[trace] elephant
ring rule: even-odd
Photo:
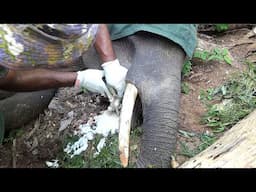
[[[131,127],[132,129],[140,125],[143,131],[141,141],[140,152],[136,164],[137,168],[146,168],[150,167],[159,168],[165,168],[170,167],[171,157],[176,147],[177,133],[179,122],[179,112],[181,88],[181,71],[186,55],[183,49],[177,44],[166,38],[149,32],[141,31],[129,36],[113,41],[113,47],[120,62],[120,64],[127,68],[128,72],[126,78],[127,83],[135,86],[138,93],[134,98],[135,103],[131,120]],[[12,107],[15,112],[15,105],[23,103],[29,107],[23,107],[17,114],[17,115],[22,113],[26,118],[12,124],[7,125],[10,129],[18,127],[39,115],[42,111],[48,105],[56,90],[47,90],[36,92],[15,94],[6,99],[0,101],[0,109]],[[96,50],[92,46],[82,57],[84,68],[101,69],[101,62]],[[7,99],[13,99],[13,105],[8,104]],[[36,109],[32,107],[38,102]],[[29,97],[38,99],[25,99]],[[5,118],[8,118],[9,114],[7,113]],[[28,113],[27,109],[31,109]]]
[[[139,168],[145,168],[149,167],[164,168],[170,167],[171,157],[175,149],[177,136],[179,113],[181,86],[181,72],[183,64],[185,60],[185,53],[179,45],[164,37],[148,32],[141,31],[121,39],[113,41],[113,46],[117,56],[121,64],[128,69],[126,80],[137,88],[138,92],[138,96],[136,100],[131,121],[131,127],[134,128],[141,124],[143,132],[142,134],[140,151],[136,165]],[[100,68],[100,61],[95,51],[92,50],[83,56],[84,63],[89,68]],[[122,109],[128,107],[123,105]]]

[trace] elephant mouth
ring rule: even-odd
[[[122,106],[120,114],[119,134],[118,138],[119,140],[119,146],[120,160],[123,167],[127,167],[128,163],[129,155],[129,141],[131,126],[133,110],[138,93],[138,89],[132,84],[131,83],[127,83],[122,102]]]

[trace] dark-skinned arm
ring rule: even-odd
[[[100,24],[99,27],[97,35],[95,42],[95,48],[101,59],[103,63],[106,62],[111,61],[116,59],[116,56],[112,46],[112,43],[108,29],[106,24]]]
[[[112,86],[116,91],[119,96],[122,97],[125,87],[125,79],[127,71],[126,67],[121,66],[112,46],[112,43],[108,29],[106,24],[101,24],[99,27],[100,29],[97,35],[97,38],[95,43],[95,47],[103,63],[101,65],[104,71],[105,78],[108,85]]]
[[[9,71],[5,78],[0,78],[0,89],[12,91],[33,91],[53,88],[66,87],[70,87],[74,86],[77,76],[77,72],[62,72],[45,69],[36,69],[32,70],[20,71],[13,70],[9,70]],[[112,47],[112,44],[108,30],[107,25],[103,24],[100,24],[99,27],[94,45],[102,61],[105,62],[110,61],[116,58],[115,54]]]
[[[0,89],[4,90],[13,91],[33,91],[46,89],[64,87],[69,87],[73,86],[76,80],[77,74],[76,72],[63,72],[55,71],[44,69],[36,69],[32,70],[20,71],[9,70],[8,74],[5,77],[0,79]]]

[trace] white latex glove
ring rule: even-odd
[[[118,59],[115,59],[115,60],[103,63],[102,66],[104,70],[105,74],[106,81],[108,85],[112,86],[117,92],[118,96],[122,97],[124,92],[125,86],[125,80],[126,74],[128,70],[125,67],[121,66]]]
[[[82,88],[84,88],[91,92],[95,93],[99,93],[103,95],[108,97],[110,100],[112,97],[112,96],[103,80],[104,72],[103,70],[89,69],[86,70],[77,72],[77,78],[75,83],[75,87]]]

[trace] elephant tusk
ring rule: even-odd
[[[123,98],[121,111],[120,116],[119,138],[119,144],[120,160],[122,164],[123,167],[126,167],[128,165],[129,149],[129,138],[131,126],[131,123],[133,111],[134,106],[138,92],[137,88],[132,84],[131,83],[127,83]]]

